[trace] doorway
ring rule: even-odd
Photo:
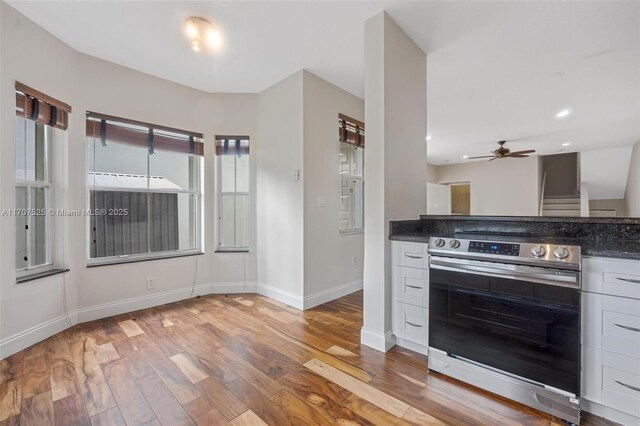
[[[451,215],[471,215],[470,202],[470,194],[471,190],[469,181],[464,183],[460,183],[450,184],[451,208]]]

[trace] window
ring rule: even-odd
[[[16,274],[18,278],[47,271],[53,268],[55,262],[53,250],[54,231],[53,226],[54,189],[53,156],[54,145],[60,144],[60,139],[55,143],[56,133],[66,129],[71,107],[46,95],[20,83],[16,83],[16,164],[15,181],[16,201],[14,214],[16,222],[15,231],[16,243],[15,262]]]
[[[51,203],[51,150],[52,128],[21,117],[16,117],[16,251],[16,270],[22,272],[41,268],[52,264],[51,255],[50,220],[49,209]]]
[[[249,138],[238,136],[217,136],[216,142],[218,204],[218,250],[228,250],[233,251],[249,249],[249,218],[250,214],[249,199],[249,180],[250,176],[249,169]]]
[[[340,114],[339,119],[339,202],[339,233],[361,232],[364,228],[364,130],[364,123]]]
[[[197,253],[201,252],[201,175],[203,150],[202,135],[94,113],[88,113],[87,125],[88,151],[89,226],[90,230],[89,257],[92,263],[110,263]]]

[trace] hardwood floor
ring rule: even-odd
[[[255,294],[206,296],[78,325],[31,347],[0,362],[0,425],[235,425],[388,425],[557,425],[556,421],[549,416],[441,375],[428,373],[426,357],[397,347],[384,354],[358,344],[362,320],[362,293],[358,292],[302,313],[273,300]],[[585,415],[583,425],[612,424],[596,417]]]

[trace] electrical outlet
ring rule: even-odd
[[[357,256],[354,255],[352,259],[353,266],[354,265],[356,265],[358,260]]]
[[[147,278],[146,281],[146,288],[147,290],[151,290],[155,288],[154,287],[153,279],[149,278]]]

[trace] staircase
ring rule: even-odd
[[[569,217],[581,217],[581,200],[579,196],[578,197],[564,198],[545,198],[543,201],[542,216]]]

